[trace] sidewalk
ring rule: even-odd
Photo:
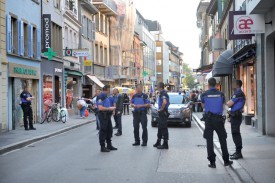
[[[25,131],[23,127],[18,129],[7,132],[1,133],[0,136],[0,155],[7,152],[20,148],[37,141],[65,132],[84,125],[92,122],[95,121],[95,116],[94,114],[90,114],[88,118],[82,119],[78,116],[70,116],[67,122],[65,123],[59,122],[55,122],[53,121],[49,123],[45,122],[42,124],[34,124],[35,129],[37,130],[31,131]]]
[[[275,137],[261,136],[263,135],[258,134],[254,128],[243,123],[241,126],[241,131],[243,142],[243,150],[242,152],[244,157],[243,159],[235,160],[232,168],[234,172],[238,175],[242,182],[253,182],[268,183],[275,182]],[[227,141],[229,153],[232,154],[235,150],[235,146],[231,134],[230,123],[226,122],[225,126],[228,136]],[[202,118],[202,113],[194,113],[193,115],[194,119],[201,128],[204,129],[204,122],[199,120]],[[215,135],[215,146],[221,154],[220,144],[219,146],[217,135]]]

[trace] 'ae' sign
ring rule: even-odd
[[[262,15],[234,15],[234,33],[237,34],[250,34],[265,33],[265,25],[264,16]]]

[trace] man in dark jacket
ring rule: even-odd
[[[21,107],[23,111],[23,115],[24,123],[25,130],[35,130],[37,129],[33,127],[33,111],[31,106],[31,102],[34,98],[28,91],[26,87],[23,92],[20,94],[21,102]],[[27,123],[29,122],[29,124]],[[28,120],[29,118],[29,121]]]
[[[116,111],[115,109],[114,119],[118,130],[116,134],[114,135],[118,136],[121,136],[122,134],[122,125],[121,121],[123,108],[123,98],[121,94],[119,94],[119,92],[117,88],[114,88],[113,90],[114,104],[115,102]]]

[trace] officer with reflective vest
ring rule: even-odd
[[[232,164],[233,162],[229,160],[229,156],[227,146],[227,140],[226,142],[227,134],[224,125],[225,120],[223,116],[223,105],[225,101],[225,98],[224,93],[221,92],[216,89],[216,80],[215,78],[211,78],[209,79],[208,80],[209,90],[208,90],[204,93],[202,95],[201,99],[203,104],[204,110],[203,118],[205,121],[205,128],[203,136],[206,139],[207,145],[208,160],[210,161],[209,167],[212,168],[216,168],[215,159],[216,161],[216,154],[214,153],[213,138],[213,133],[215,130],[218,136],[221,147],[223,160],[224,160],[224,166],[228,166]]]
[[[231,109],[229,112],[231,127],[232,137],[236,147],[236,151],[234,154],[230,155],[230,159],[238,159],[243,158],[241,150],[242,150],[242,139],[240,131],[240,127],[242,122],[242,116],[243,108],[245,104],[245,95],[241,89],[242,85],[242,81],[240,80],[236,80],[234,84],[235,84],[234,88],[236,88],[236,89],[233,96],[230,101],[227,102],[228,107],[232,108]]]
[[[168,116],[169,118],[168,108],[170,103],[169,100],[169,96],[164,88],[164,84],[165,83],[161,82],[158,84],[158,88],[160,92],[160,94],[158,100],[158,111],[159,117],[158,128],[157,141],[153,146],[158,148],[159,149],[167,149],[169,148],[168,144],[169,136],[167,122]],[[163,137],[163,144],[161,144],[161,140]]]
[[[113,130],[112,124],[111,121],[111,117],[115,108],[116,107],[111,106],[111,104],[108,96],[110,93],[110,87],[109,85],[105,85],[103,88],[103,92],[100,93],[96,100],[97,105],[98,109],[98,114],[100,125],[99,137],[99,141],[101,148],[101,152],[109,152],[112,150],[117,150],[117,148],[113,147],[111,141]],[[107,147],[105,146],[106,144],[107,142]]]
[[[142,139],[143,141],[141,145],[143,146],[147,146],[148,137],[147,124],[147,108],[151,107],[150,106],[150,102],[148,99],[148,95],[147,95],[141,91],[143,91],[143,87],[142,84],[138,84],[136,88],[136,92],[138,92],[132,97],[131,101],[131,105],[134,109],[133,114],[133,118],[134,134],[135,142],[131,145],[135,146],[139,146],[140,144],[139,128],[141,123],[143,131],[142,134]]]
[[[26,87],[25,90],[20,94],[21,102],[21,107],[23,111],[23,115],[24,125],[25,130],[35,130],[37,129],[33,127],[33,113],[31,105],[31,102],[34,98],[28,91]],[[29,120],[29,125],[28,122],[28,118]]]

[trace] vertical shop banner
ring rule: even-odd
[[[51,14],[43,14],[42,17],[42,25],[43,23],[42,32],[42,52],[47,52],[49,47],[50,49],[51,47]]]

